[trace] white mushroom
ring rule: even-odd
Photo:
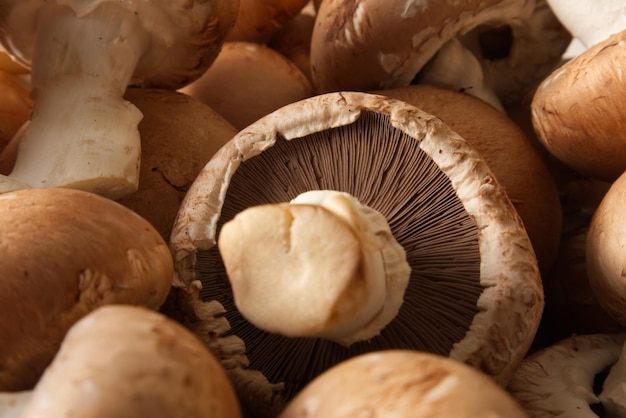
[[[1,43],[21,62],[32,66],[32,86],[35,101],[30,125],[24,135],[13,171],[7,176],[0,177],[0,192],[31,187],[49,187],[62,186],[78,188],[115,198],[128,194],[137,188],[140,154],[140,142],[137,127],[142,115],[136,108],[121,97],[129,83],[174,88],[184,85],[200,75],[216,57],[226,32],[234,21],[238,5],[238,0],[186,1],[179,0],[145,1],[60,1],[11,0],[4,2],[0,11]]]

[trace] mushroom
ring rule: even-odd
[[[532,102],[532,122],[539,139],[549,152],[565,164],[584,176],[600,180],[612,182],[626,170],[626,147],[624,147],[624,127],[620,101],[626,93],[626,77],[622,69],[626,55],[626,30],[593,46],[569,61],[553,72],[539,85]]]
[[[409,85],[424,67],[446,43],[456,38],[471,52],[480,63],[486,88],[492,90],[504,105],[517,101],[532,87],[546,76],[559,61],[571,38],[567,30],[562,27],[544,0],[531,1],[519,0],[500,1],[408,2],[401,0],[363,0],[358,2],[329,0],[320,4],[311,43],[311,62],[314,85],[319,92],[346,90],[377,90]],[[449,65],[466,68],[465,63],[455,62]],[[462,84],[462,88],[471,90],[472,86]],[[473,78],[480,81],[480,76],[475,74]]]
[[[177,417],[236,418],[242,416],[234,391],[219,362],[194,335],[181,325],[165,316],[142,307],[117,305],[101,307],[80,320],[69,330],[57,355],[33,390],[31,398],[26,404],[21,418],[33,418],[38,417],[59,418],[78,416],[87,418],[112,417],[124,418],[139,417],[169,418]]]
[[[606,39],[610,36],[626,29],[626,6],[622,0],[606,0],[599,2],[595,0],[585,0],[577,1],[574,6],[571,2],[559,0],[547,0],[548,4],[563,25],[567,28],[569,32],[587,48],[588,48]]]
[[[29,90],[26,84],[19,79],[14,75],[8,73],[0,72],[0,87],[3,93],[0,99],[0,154],[19,129],[29,118],[33,103],[29,95]]]
[[[230,42],[251,42],[263,44],[268,42],[271,38],[295,17],[305,7],[309,0],[240,0],[240,5],[234,26],[228,33],[226,40]]]
[[[612,367],[620,358],[626,334],[598,334],[576,335],[560,341],[533,354],[520,365],[506,389],[522,404],[531,417],[542,418],[562,417],[575,418],[595,418],[599,416],[616,417],[624,416],[623,414],[603,415],[613,409],[617,400],[613,397],[614,383],[610,380],[602,381],[602,377],[613,374]],[[626,398],[623,393],[619,396],[623,405]],[[604,401],[607,397],[613,398],[610,402]]]
[[[0,391],[15,391],[31,389],[53,357],[68,329],[79,319],[99,306],[107,304],[135,304],[157,310],[165,300],[171,287],[173,272],[173,260],[165,241],[147,221],[129,209],[111,200],[85,191],[61,188],[21,190],[0,195],[0,303]]]
[[[549,168],[531,140],[510,118],[471,95],[443,88],[426,85],[413,85],[405,87],[377,91],[376,93],[404,101],[438,117],[477,150],[485,160],[506,192],[522,219],[537,256],[542,275],[547,274],[551,269],[557,254],[561,237],[562,212],[559,193]]]
[[[610,316],[622,326],[626,326],[626,286],[624,279],[626,272],[626,256],[624,250],[626,243],[626,220],[623,213],[623,209],[626,204],[626,173],[623,173],[609,188],[592,217],[586,240],[586,254],[588,279],[591,287],[599,303]]]
[[[410,348],[446,355],[475,366],[504,384],[525,355],[538,326],[543,306],[543,296],[536,258],[522,222],[504,191],[478,153],[439,119],[401,101],[367,93],[343,92],[319,95],[282,107],[242,130],[214,155],[192,184],[177,215],[169,245],[175,258],[175,287],[187,316],[184,321],[196,328],[199,336],[219,353],[235,383],[245,410],[257,416],[271,416],[314,376],[342,360],[363,352],[384,348]],[[383,214],[396,241],[402,245],[412,272],[397,316],[376,337],[346,346],[322,339],[284,337],[256,328],[237,311],[226,272],[216,244],[224,225],[248,207],[289,202],[302,193],[317,190],[346,192],[360,203]],[[271,268],[276,259],[256,260]],[[266,294],[277,295],[282,289],[265,290]],[[257,375],[248,373],[262,371],[266,384]],[[234,336],[241,338],[239,342],[221,339]]]
[[[32,82],[34,105],[31,122],[21,142],[15,166],[10,175],[0,177],[0,192],[32,187],[74,187],[117,199],[137,189],[140,155],[140,141],[137,127],[142,115],[136,108],[121,98],[128,84],[169,88],[178,88],[200,76],[212,62],[217,54],[227,31],[233,25],[238,5],[238,0],[187,1],[176,0],[122,2],[105,0],[88,2],[66,1],[8,0],[0,10],[1,42],[13,56],[26,66],[32,64]]]
[[[294,63],[275,50],[264,45],[248,42],[227,42],[211,68],[196,81],[179,90],[199,100],[215,110],[239,130],[244,128],[258,119],[287,104],[312,96],[314,92],[311,82]]]
[[[27,391],[13,392],[0,392],[0,417],[5,418],[21,418],[24,409],[26,405],[30,400],[32,396],[32,390]]]
[[[131,209],[146,219],[159,231],[166,241],[169,240],[172,226],[181,201],[188,188],[202,168],[216,151],[236,134],[237,130],[220,115],[212,109],[192,97],[172,90],[148,88],[129,88],[124,97],[145,115],[139,125],[142,145],[142,157],[138,190],[116,201]]]
[[[316,417],[343,418],[362,416],[425,417],[440,418],[449,417],[468,418],[482,417],[499,418],[529,418],[527,414],[515,399],[502,388],[481,372],[460,362],[433,354],[406,350],[385,350],[361,355],[340,363],[319,376],[305,387],[287,406],[278,418]]]

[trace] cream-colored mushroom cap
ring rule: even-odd
[[[339,0],[324,0],[318,11],[311,46],[311,62],[314,85],[319,92],[347,90],[374,90],[409,85],[443,46],[456,38],[479,62],[478,69],[484,76],[484,83],[504,102],[518,101],[522,94],[551,71],[568,45],[571,36],[560,24],[544,0],[530,1],[521,0],[447,1],[363,0],[358,2]],[[454,62],[447,64],[454,67],[468,68],[468,62]],[[457,86],[471,90],[472,86]]]
[[[597,208],[592,218],[586,241],[586,263],[589,282],[599,303],[610,316],[623,326],[626,326],[626,231],[626,219],[623,214],[626,206],[626,173],[620,176],[611,186]]]
[[[347,418],[363,416],[399,418],[420,417],[443,418],[453,417],[466,418],[482,417],[499,418],[528,418],[527,414],[514,398],[485,374],[460,362],[432,354],[406,350],[387,350],[361,355],[340,363],[319,376],[296,395],[279,417],[284,418],[306,417],[313,418]]]
[[[353,92],[339,92],[315,96],[283,107],[245,128],[215,154],[190,187],[177,216],[170,242],[176,265],[175,286],[182,292],[180,302],[190,314],[187,319],[206,342],[223,353],[223,361],[237,378],[236,385],[243,403],[258,415],[271,416],[307,382],[333,364],[363,352],[384,348],[412,348],[450,356],[483,370],[501,383],[506,382],[526,353],[535,334],[543,307],[543,294],[536,258],[522,221],[505,192],[479,153],[436,117],[406,103],[378,95]],[[403,247],[411,272],[401,307],[394,319],[376,337],[347,346],[320,339],[283,337],[255,328],[235,307],[228,277],[216,244],[223,226],[239,213],[254,206],[289,202],[300,194],[317,190],[344,192],[383,215],[395,240]],[[242,339],[243,347],[222,339],[214,329]],[[264,387],[254,374],[254,381],[246,374],[260,371],[268,379]],[[231,328],[223,326],[226,319]]]
[[[75,324],[69,331],[57,355],[34,389],[31,400],[26,404],[22,418],[44,417],[57,418],[76,416],[87,418],[133,418],[142,417],[165,418],[184,417],[205,418],[237,418],[241,416],[236,396],[217,358],[186,328],[163,315],[141,307],[116,305],[99,308]]]
[[[525,360],[515,373],[507,389],[522,405],[533,418],[551,418],[555,417],[570,418],[595,418],[602,415],[598,413],[601,402],[602,383],[593,382],[597,375],[602,375],[619,360],[625,336],[624,334],[590,334],[575,336],[562,340],[535,353]],[[624,415],[605,415],[618,417]],[[626,398],[622,393],[623,403]],[[605,383],[604,390],[608,387]],[[612,384],[608,386],[612,390]]]
[[[626,170],[626,136],[621,102],[626,93],[626,76],[623,70],[626,54],[626,31],[622,31],[593,46],[572,59],[550,74],[539,86],[532,100],[532,122],[539,139],[549,152],[561,161],[584,176],[606,181],[613,181]]]
[[[48,189],[29,189],[0,195],[0,327],[0,389],[6,391],[30,389],[50,362],[68,329],[79,319],[98,307],[107,304],[136,304],[157,310],[165,300],[171,286],[173,274],[172,257],[165,241],[152,225],[131,210],[111,200],[86,192],[71,189],[52,188]]]

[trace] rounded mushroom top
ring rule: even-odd
[[[198,307],[211,300],[221,304],[232,327],[228,334],[243,338],[251,370],[262,370],[272,383],[285,382],[284,398],[289,398],[299,386],[336,361],[381,347],[418,348],[452,356],[478,367],[504,383],[524,356],[537,329],[543,305],[543,296],[536,258],[521,221],[505,192],[478,153],[439,119],[401,101],[367,93],[341,92],[316,96],[285,106],[243,129],[212,158],[192,184],[179,210],[170,243],[176,262],[176,286],[196,293]],[[227,275],[215,244],[223,225],[245,209],[255,205],[290,201],[298,195],[311,190],[334,190],[348,193],[385,216],[394,237],[405,250],[411,273],[403,304],[396,318],[375,338],[346,347],[320,340],[279,337],[254,328],[235,308]],[[210,344],[219,345],[219,337],[203,334]],[[257,407],[268,400],[250,396]],[[285,366],[285,358],[290,358],[293,367]],[[250,391],[253,385],[244,385],[243,391]],[[185,303],[196,304],[190,296]]]
[[[178,88],[198,77],[208,68],[218,54],[227,32],[234,24],[239,5],[239,0],[213,0],[207,1],[189,0],[133,0],[115,1],[105,0],[95,1],[57,0],[44,2],[36,0],[5,0],[0,8],[0,25],[2,32],[0,43],[22,64],[29,66],[34,53],[34,47],[39,25],[45,20],[54,8],[61,8],[73,12],[77,18],[98,18],[102,14],[103,18],[112,19],[111,25],[119,25],[120,40],[130,27],[139,28],[144,32],[149,45],[139,61],[131,82],[135,85]]]
[[[279,418],[311,417],[345,418],[359,416],[430,417],[437,418],[457,417],[462,418],[484,417],[497,418],[528,418],[527,414],[515,399],[483,373],[460,362],[427,353],[405,350],[387,350],[362,355],[342,362],[319,376],[300,392],[287,406]]]

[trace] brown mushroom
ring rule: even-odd
[[[592,217],[586,241],[586,253],[588,280],[599,303],[611,317],[623,326],[626,326],[626,283],[623,279],[626,275],[626,220],[624,216],[624,207],[626,207],[626,171],[609,188]]]
[[[0,196],[0,307],[0,390],[7,391],[30,389],[52,359],[68,329],[79,319],[99,306],[109,304],[137,304],[158,310],[172,287],[173,261],[165,241],[147,221],[129,209],[109,199],[83,191],[59,188],[45,188],[9,192]]]
[[[547,165],[531,141],[513,121],[492,107],[472,96],[449,89],[425,85],[415,85],[401,88],[383,90],[376,93],[405,101],[439,118],[480,152],[499,182],[503,186],[523,221],[536,253],[542,274],[547,274],[552,267],[558,250],[561,237],[562,214],[559,193]]]
[[[149,221],[168,242],[177,211],[188,188],[203,167],[217,150],[237,133],[236,129],[215,111],[190,96],[172,90],[145,88],[132,88],[127,90],[124,98],[139,109],[144,116],[138,127],[141,136],[142,148],[142,155],[139,184],[136,192],[117,200],[121,204],[131,209]]]
[[[358,2],[342,0],[327,0],[320,3],[311,44],[311,59],[313,82],[318,92],[349,90],[376,90],[409,85],[431,59],[437,59],[437,51],[456,38],[479,62],[479,67],[455,60],[439,67],[462,68],[468,72],[472,67],[480,73],[470,79],[482,80],[505,105],[520,99],[522,95],[548,74],[559,61],[571,38],[570,34],[558,21],[544,0],[530,2],[523,0],[506,1],[494,0],[484,1],[408,2],[401,0],[362,0]],[[456,85],[457,89],[472,91],[472,85]],[[465,54],[450,54],[454,58]]]
[[[226,42],[212,67],[196,81],[181,89],[181,91],[199,100],[215,110],[239,130],[244,128],[258,119],[287,104],[312,96],[314,92],[310,81],[294,63],[275,50],[264,45],[248,42]]]
[[[572,59],[550,74],[539,86],[532,101],[532,121],[539,139],[549,152],[561,161],[584,176],[611,182],[621,175],[626,169],[626,148],[624,144],[625,134],[620,101],[626,94],[626,77],[623,71],[626,43],[626,31],[622,31],[593,46]]]
[[[34,103],[31,121],[21,142],[13,172],[0,178],[0,192],[33,187],[74,187],[117,199],[137,189],[140,154],[140,141],[137,125],[143,115],[122,97],[128,85],[154,86],[173,89],[181,87],[200,76],[216,57],[228,31],[234,22],[239,0],[217,0],[205,1],[169,0],[130,2],[104,0],[85,2],[78,1],[44,2],[33,0],[4,0],[0,13],[0,42],[16,59],[32,68],[32,84]]]
[[[528,418],[528,415],[517,401],[501,387],[483,373],[460,362],[432,354],[406,350],[387,350],[360,355],[340,363],[319,376],[306,386],[287,406],[278,418],[318,417],[323,418],[350,418],[359,416],[414,417],[447,418],[451,417],[464,418],[486,417],[495,418]]]
[[[0,98],[0,154],[19,129],[29,118],[33,103],[29,93],[28,85],[12,74],[0,72],[0,88],[3,92]]]
[[[206,418],[237,418],[241,416],[235,393],[219,362],[193,334],[176,322],[162,315],[142,307],[117,305],[101,307],[80,320],[69,330],[55,358],[33,390],[31,399],[27,402],[22,415],[23,418],[47,417],[52,418],[64,418],[72,416],[88,418],[131,418],[142,417],[165,418],[183,417]]]
[[[506,382],[526,353],[536,331],[543,306],[542,289],[536,259],[522,222],[504,191],[478,152],[437,118],[403,102],[374,94],[343,92],[317,96],[287,105],[245,128],[215,154],[190,187],[175,222],[170,245],[176,261],[175,286],[188,323],[208,345],[220,354],[236,386],[245,410],[259,416],[271,416],[306,383],[328,367],[357,354],[381,348],[411,348],[447,355],[480,368],[501,383]],[[344,192],[385,216],[395,240],[403,246],[412,271],[398,315],[375,338],[345,346],[321,339],[284,337],[253,327],[236,308],[225,269],[215,244],[224,225],[245,209],[260,205],[287,202],[306,191],[325,190]],[[261,244],[248,248],[256,253],[263,250]]]

